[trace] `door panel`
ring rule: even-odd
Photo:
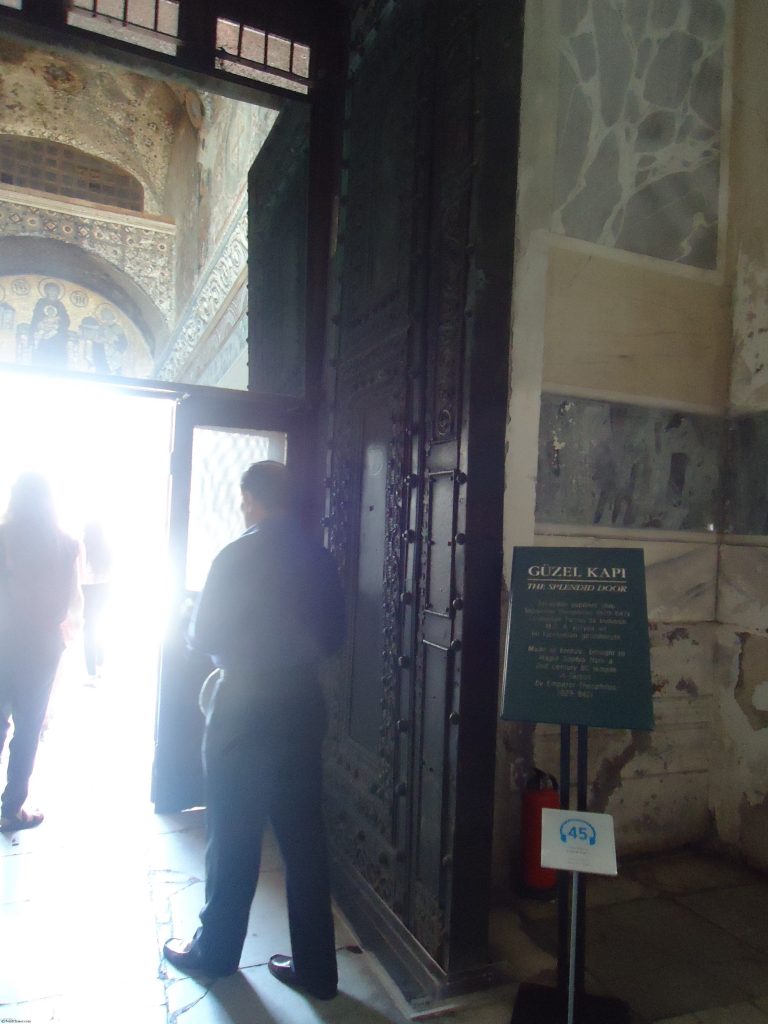
[[[170,536],[172,575],[171,619],[163,651],[156,721],[152,795],[157,813],[169,813],[204,804],[201,754],[203,719],[198,707],[198,694],[213,665],[208,657],[189,649],[185,640],[193,606],[205,581],[211,560],[220,549],[242,533],[239,480],[249,463],[267,458],[289,462],[299,473],[306,464],[306,431],[303,412],[261,402],[247,395],[204,396],[192,394],[181,399],[177,407],[171,477]]]
[[[261,394],[302,396],[306,389],[307,227],[308,207],[309,110],[297,103],[285,105],[251,168],[248,181],[249,221],[248,251],[249,365],[249,388]]]
[[[380,652],[383,622],[384,583],[381,568],[384,563],[386,518],[386,494],[389,424],[383,411],[375,406],[363,414],[361,449],[358,456],[361,469],[357,573],[352,634],[352,661],[350,705],[350,737],[372,754],[376,753],[380,716],[381,684]]]
[[[350,638],[345,657],[329,680],[333,727],[328,750],[329,822],[338,866],[338,891],[361,934],[383,959],[409,997],[455,989],[486,972],[501,577],[501,502],[514,205],[513,159],[498,169],[499,137],[514,133],[520,9],[504,0],[374,1],[358,12],[348,83],[331,359],[333,399],[328,418],[327,524],[329,544],[340,563],[349,596]],[[365,450],[372,441],[386,454],[386,480],[365,475]],[[488,116],[508,104],[509,122]],[[378,592],[378,615],[365,605]]]

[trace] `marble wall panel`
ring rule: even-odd
[[[768,411],[747,416],[734,417],[728,424],[728,457],[725,469],[725,532],[738,535],[768,535]]]
[[[768,547],[744,546],[725,543],[720,548],[720,571],[718,583],[718,621],[728,624],[740,629],[768,635]]]
[[[717,265],[721,119],[724,48],[727,25],[727,0],[677,0],[676,4],[641,0],[563,0],[561,7],[561,53],[555,193],[554,230],[573,237],[698,267],[713,268]]]
[[[716,636],[714,623],[700,622],[683,625],[679,623],[652,623],[650,630],[650,640],[652,681],[655,703],[668,699],[697,699],[711,696],[714,691],[713,662]],[[710,712],[706,712],[700,720],[705,720]]]
[[[584,526],[595,525],[628,528],[705,531],[715,531],[720,518],[720,460],[722,427],[720,418],[552,395],[542,396],[536,514],[537,522]]]
[[[678,622],[714,621],[715,611],[718,552],[716,543],[657,542],[606,536],[539,535],[535,537],[534,544],[547,547],[643,547],[646,572],[646,590],[649,621]]]
[[[710,801],[719,838],[726,844],[733,847],[755,866],[768,871],[768,638],[721,626],[718,635],[716,725],[715,769],[711,778]]]
[[[768,36],[768,4],[763,0],[738,0],[735,10],[733,73],[733,123],[729,151],[729,275],[733,282],[734,356],[731,389],[731,407],[738,413],[768,410],[768,257],[766,251],[768,232],[768,190],[765,185],[765,168],[768,161],[768,133],[765,129],[765,113],[768,108],[768,76],[764,43]]]
[[[702,841],[710,832],[711,820],[708,799],[709,771],[661,775],[629,779],[611,797],[605,809],[614,819],[618,856],[626,856],[666,851]]]
[[[553,244],[549,251],[545,320],[544,387],[550,390],[588,389],[592,393],[613,393],[692,406],[724,414],[727,405],[729,365],[731,356],[730,293],[722,283],[680,273],[671,273],[626,257],[620,259],[602,256],[592,248]]]
[[[614,816],[617,851],[621,855],[650,853],[673,848],[700,841],[707,835],[711,823],[709,805],[710,768],[685,767],[702,764],[698,753],[703,741],[712,746],[712,730],[700,728],[679,731],[681,751],[670,768],[664,769],[665,760],[663,753],[646,755],[643,768],[630,762],[629,768],[620,769],[621,756],[632,743],[632,736],[626,733],[626,742],[614,761],[610,760],[599,766],[604,769],[602,778],[610,778],[613,784],[605,799],[599,802],[599,811]],[[537,763],[558,775],[557,745],[553,739],[536,746]],[[669,734],[662,745],[674,754],[674,737]],[[596,765],[590,758],[590,782],[596,777]],[[571,803],[575,805],[575,791]],[[649,764],[656,770],[648,771]]]
[[[712,667],[716,643],[716,627],[709,622],[685,626],[675,623],[654,624],[650,633],[655,729],[650,732],[593,729],[589,735],[589,758],[590,808],[616,815],[617,845],[622,853],[650,852],[702,839],[708,830],[709,782],[715,763],[715,698]],[[530,740],[529,755],[537,766],[559,776],[559,728],[542,725],[536,727]]]
[[[768,407],[768,268],[763,260],[752,260],[743,251],[738,257],[736,279],[733,294],[733,353],[730,396],[732,408],[736,411],[765,411]]]

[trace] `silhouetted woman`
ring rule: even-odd
[[[12,718],[14,730],[9,749],[7,783],[0,802],[0,831],[11,831],[34,827],[42,822],[43,814],[24,810],[24,806],[53,682],[64,646],[62,627],[68,612],[78,600],[77,563],[78,543],[58,528],[51,491],[46,479],[36,474],[28,473],[21,476],[13,486],[5,520],[0,526],[0,753],[3,747]]]

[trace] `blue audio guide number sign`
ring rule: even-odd
[[[542,867],[607,875],[617,875],[617,869],[613,820],[611,815],[588,812],[543,808],[542,816],[541,863]]]

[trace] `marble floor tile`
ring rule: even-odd
[[[713,889],[729,888],[752,883],[755,879],[755,873],[746,867],[713,857],[686,850],[668,855],[635,859],[622,864],[622,874],[637,881],[646,887],[660,893],[679,895]]]
[[[672,901],[656,898],[593,910],[587,922],[587,960],[590,965],[643,962],[650,966],[666,962],[697,964],[738,961],[754,955],[754,950],[736,936],[705,920],[687,908]]]
[[[736,1005],[718,1008],[665,1019],[655,1024],[765,1024],[768,1016],[750,1003],[742,1003]]]
[[[512,909],[496,910],[491,916],[490,937],[492,956],[502,963],[505,974],[515,981],[545,983],[553,979],[556,971],[556,958],[544,950],[527,935],[519,916]]]
[[[617,965],[603,960],[600,964],[592,964],[591,970],[611,993],[629,1004],[641,1019],[654,1022],[661,1018],[730,1005],[745,1001],[745,995],[738,985],[688,963],[672,962],[655,963],[651,969],[644,963],[624,963]]]
[[[707,969],[713,976],[721,978],[738,986],[741,991],[751,1000],[768,999],[768,957],[755,958],[751,959],[709,964]]]
[[[703,918],[737,936],[760,952],[768,956],[768,886],[753,884],[730,889],[711,891],[680,897],[679,902]]]

